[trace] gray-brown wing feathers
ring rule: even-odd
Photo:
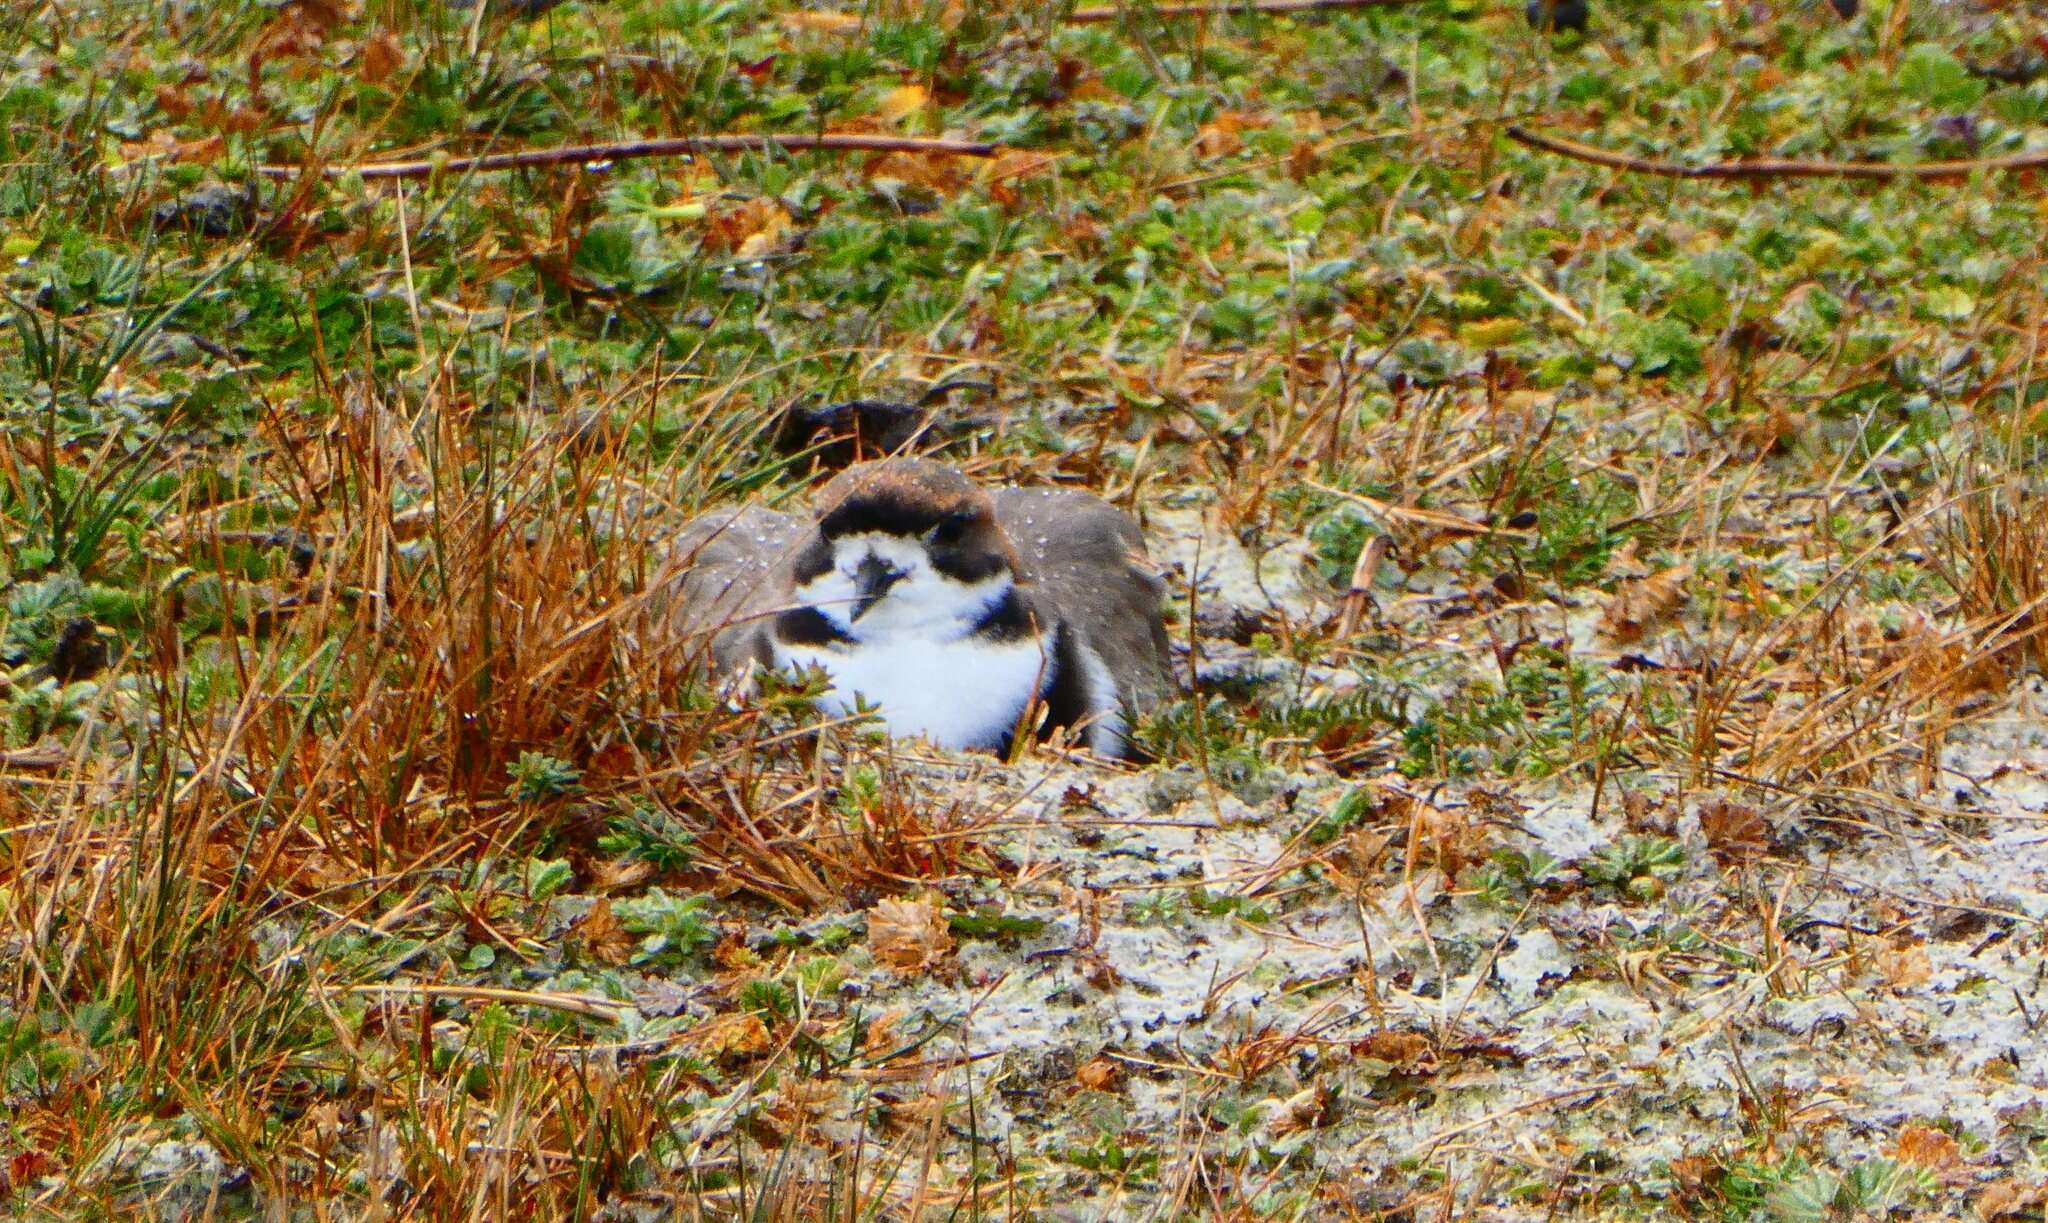
[[[789,603],[786,581],[791,555],[812,528],[807,519],[749,505],[735,511],[718,511],[693,520],[678,534],[673,555],[682,571],[672,587],[671,625],[688,640],[711,634],[712,663],[720,672],[732,672],[752,661],[773,662],[768,646],[771,617]]]
[[[1141,533],[1131,517],[1091,494],[1063,489],[1007,488],[993,491],[996,516],[1020,554],[1025,576],[1036,585],[1031,598],[1081,634],[1084,643],[1102,659],[1127,710],[1146,708],[1167,694],[1170,671],[1168,644],[1161,617],[1166,584],[1148,562]]]
[[[1171,654],[1161,618],[1166,585],[1146,559],[1142,534],[1128,515],[1088,493],[1063,489],[1007,488],[992,491],[997,519],[1016,548],[1033,601],[1073,630],[1104,664],[1127,711],[1146,708],[1168,694]],[[700,516],[678,533],[673,554],[681,574],[672,581],[671,624],[688,639],[710,635],[712,664],[722,673],[744,668],[750,661],[773,662],[769,645],[772,616],[789,604],[788,575],[795,555],[814,528],[809,519],[750,506]]]

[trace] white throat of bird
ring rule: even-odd
[[[923,541],[878,533],[860,533],[833,540],[833,567],[794,590],[796,603],[818,611],[844,639],[835,641],[775,644],[776,664],[787,669],[822,668],[833,683],[821,706],[836,717],[854,713],[860,700],[877,708],[889,734],[918,734],[941,746],[958,749],[999,748],[1015,730],[1029,702],[1045,692],[1052,679],[1052,658],[1046,632],[991,634],[976,631],[1015,589],[1015,578],[1006,568],[983,580],[966,582],[935,570]]]

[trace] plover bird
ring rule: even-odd
[[[891,735],[916,735],[950,748],[1006,751],[1014,733],[1042,708],[1041,734],[1065,726],[1099,755],[1131,757],[1130,716],[1159,698],[1168,686],[1168,646],[1160,609],[1165,585],[1147,561],[1140,532],[1130,517],[1091,494],[1062,489],[982,488],[954,468],[923,460],[889,459],[849,467],[824,486],[810,519],[753,506],[703,516],[681,531],[673,623],[686,634],[711,636],[712,665],[727,676],[765,667],[797,671],[816,666],[831,680],[822,706],[837,717],[853,713],[860,701],[874,707]]]

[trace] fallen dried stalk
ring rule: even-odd
[[[1096,6],[1074,9],[1065,19],[1074,23],[1096,23],[1120,20],[1126,17],[1150,17],[1221,16],[1245,14],[1278,14],[1405,5],[1416,0],[1252,0],[1246,3],[1222,4],[1185,3],[1152,5],[1136,4]]]
[[[1877,162],[1768,159],[1690,165],[1635,157],[1510,125],[1505,134],[1519,144],[1572,159],[1635,173],[1683,179],[1849,178],[1888,179],[1904,177],[1926,179],[1961,177],[1974,173],[2048,168],[2048,149],[1999,158],[1902,164]]]
[[[630,1005],[594,996],[493,987],[399,983],[376,983],[348,987],[347,993],[415,997],[428,1000],[442,997],[535,1006],[616,1022],[632,1009]]]
[[[1527,1112],[1549,1108],[1565,1101],[1608,1094],[1628,1086],[1628,1082],[1615,1080],[1552,1093],[1509,1107],[1492,1111],[1472,1121],[1441,1131],[1419,1146],[1412,1149],[1404,1158],[1415,1160],[1427,1159],[1439,1146],[1452,1139],[1490,1126],[1508,1117]]]
[[[69,761],[70,757],[63,749],[55,747],[33,747],[22,749],[11,749],[0,752],[0,768],[16,768],[30,770],[51,770],[60,768]]]
[[[715,135],[597,143],[482,155],[323,166],[319,172],[330,178],[355,173],[368,180],[425,178],[436,173],[464,173],[681,155],[703,152],[805,151],[810,150],[903,152],[990,158],[999,148],[991,143],[948,139],[852,135]],[[288,178],[305,172],[309,165],[260,165],[256,172],[270,178]]]
[[[1527,540],[1535,538],[1535,533],[1525,529],[1508,527],[1469,519],[1453,514],[1417,508],[1409,505],[1390,503],[1367,495],[1325,484],[1312,478],[1303,482],[1317,490],[1361,506],[1381,522],[1383,527],[1390,527],[1393,519],[1403,520],[1436,530],[1462,536],[1494,536]]]

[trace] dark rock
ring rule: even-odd
[[[1969,156],[1976,156],[1980,148],[1980,134],[1974,116],[1965,113],[1943,116],[1935,120],[1933,127],[1935,135],[1941,139],[1954,142],[1961,146]]]
[[[1540,30],[1570,31],[1583,32],[1588,26],[1589,10],[1585,0],[1529,0],[1524,11],[1530,25]]]
[[[1214,640],[1227,640],[1242,646],[1250,646],[1256,633],[1271,631],[1272,626],[1270,617],[1258,610],[1204,599],[1196,606],[1195,627],[1198,637]]]
[[[897,452],[917,439],[934,421],[933,405],[955,390],[972,389],[987,392],[994,390],[989,384],[957,380],[933,386],[914,402],[876,399],[863,399],[824,404],[815,403],[805,396],[786,408],[777,440],[778,450],[789,455],[813,449],[821,465],[835,468]]]
[[[1972,75],[2010,85],[2028,85],[2048,74],[2048,58],[2026,47],[2016,47],[1989,64],[1966,60],[1966,68]]]
[[[916,404],[885,400],[860,400],[826,404],[797,403],[785,411],[777,447],[785,453],[796,453],[815,446],[821,463],[835,467],[892,453],[911,440],[926,421],[927,412]]]
[[[255,212],[252,197],[220,184],[209,184],[180,197],[159,204],[153,214],[154,225],[159,229],[180,228],[208,237],[226,237],[247,231]]]
[[[605,412],[594,409],[573,412],[556,426],[556,435],[562,442],[567,452],[586,457],[601,453],[616,446],[624,439],[626,432]]]
[[[271,532],[265,542],[265,546],[284,550],[288,555],[295,572],[301,576],[307,575],[318,558],[317,541],[306,532],[290,527],[284,527]]]
[[[100,636],[91,618],[80,616],[68,620],[60,631],[49,664],[49,674],[60,683],[71,683],[91,678],[106,667],[109,656],[107,644]]]

